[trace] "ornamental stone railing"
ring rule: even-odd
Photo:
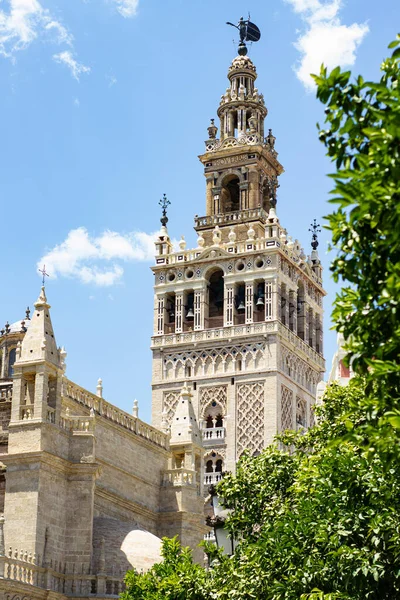
[[[284,325],[278,321],[272,321],[268,322],[261,322],[243,325],[230,326],[212,329],[208,329],[184,333],[164,334],[152,337],[152,347],[163,346],[175,346],[180,344],[195,343],[208,340],[225,339],[229,339],[237,337],[245,337],[256,334],[278,334],[315,363],[321,370],[325,370],[325,362],[324,358],[298,336]]]
[[[8,384],[4,385],[0,385],[0,402],[11,402],[12,400],[12,391],[13,387],[12,384]]]
[[[222,478],[222,473],[220,472],[214,472],[212,473],[205,473],[204,476],[204,484],[205,486],[210,485],[214,485],[219,482]]]
[[[94,415],[98,415],[118,425],[149,442],[168,450],[169,446],[169,439],[166,434],[147,424],[137,418],[114,406],[102,398],[91,393],[63,377],[63,396],[73,399],[87,408],[93,411]]]
[[[265,223],[267,222],[268,214],[264,209],[260,208],[254,209],[246,209],[239,211],[207,216],[195,217],[195,227],[198,228],[207,227],[224,224],[246,222],[251,220],[258,219]]]
[[[225,441],[225,427],[214,427],[212,428],[206,428],[202,430],[203,443],[212,442],[210,443],[221,442]]]
[[[50,560],[48,564],[42,564],[46,563],[41,556],[11,547],[4,553],[4,545],[2,536],[4,520],[1,516],[0,529],[0,581],[8,581],[64,594],[68,596],[87,596],[91,595],[104,596],[113,596],[118,597],[125,589],[123,580],[124,572],[120,571],[118,574],[96,573],[98,574],[82,573],[82,565],[75,564],[68,566],[60,561]],[[28,590],[24,586],[24,594]]]
[[[194,470],[182,469],[173,469],[165,471],[163,477],[163,484],[167,486],[169,485],[176,486],[197,485],[196,478],[196,473]]]

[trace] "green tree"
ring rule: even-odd
[[[207,574],[205,570],[193,561],[190,549],[182,547],[176,538],[170,539],[164,538],[162,542],[162,552],[163,562],[154,565],[148,572],[140,574],[135,571],[129,571],[126,576],[126,591],[121,595],[122,600],[203,600],[203,594],[204,584]]]

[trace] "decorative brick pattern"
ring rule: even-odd
[[[251,453],[260,452],[264,446],[264,382],[255,382],[253,383],[245,383],[237,385],[237,454],[238,458],[247,449]]]

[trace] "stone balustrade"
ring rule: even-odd
[[[222,473],[220,472],[214,472],[212,473],[205,473],[204,476],[204,484],[205,486],[210,485],[214,485],[218,483],[222,478]]]
[[[210,442],[212,444],[220,442],[223,443],[225,442],[225,427],[214,427],[212,428],[206,428],[202,430],[203,443],[207,445],[207,442]]]
[[[195,343],[208,340],[223,339],[229,339],[237,337],[244,337],[251,336],[255,334],[272,334],[276,333],[293,345],[318,366],[320,370],[325,371],[325,362],[323,356],[318,353],[298,336],[284,325],[278,321],[272,321],[268,322],[261,322],[244,325],[240,325],[182,333],[164,334],[152,337],[152,347],[154,348],[158,346],[165,347],[181,344]]]
[[[6,385],[1,385],[0,388],[0,402],[11,402],[12,400],[12,384],[8,384]]]
[[[262,208],[257,208],[255,209],[249,209],[221,214],[213,215],[209,216],[195,217],[195,227],[198,228],[210,228],[209,227],[223,224],[239,222],[245,222],[259,218],[263,223],[267,223],[268,215]]]
[[[134,417],[97,396],[80,387],[64,377],[63,380],[63,389],[62,394],[78,402],[87,408],[94,411],[94,415],[98,415],[117,424],[142,438],[167,450],[169,447],[169,440],[167,435],[153,427]]]
[[[123,572],[118,576],[103,574],[78,574],[79,567],[72,569],[76,572],[67,573],[64,565],[58,562],[43,566],[40,556],[10,548],[7,555],[0,555],[0,580],[6,580],[33,586],[47,590],[73,596],[87,596],[96,594],[100,596],[113,596],[117,597],[124,591]]]
[[[193,485],[197,485],[196,478],[196,472],[192,470],[184,469],[172,469],[164,472],[164,476],[163,481],[164,485],[180,486]]]
[[[20,407],[20,419],[23,420],[28,420],[33,419],[34,415],[34,404],[27,404]]]

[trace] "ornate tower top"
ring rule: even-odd
[[[223,241],[227,236],[223,229],[232,227],[234,221],[237,225],[237,234],[238,240],[246,239],[249,222],[253,224],[250,229],[255,231],[256,237],[264,237],[264,228],[270,217],[275,219],[275,210],[279,175],[283,172],[275,146],[276,140],[271,128],[265,135],[264,123],[268,113],[263,96],[256,86],[257,73],[255,65],[247,55],[246,41],[257,41],[260,36],[259,29],[248,21],[241,19],[236,27],[240,34],[239,55],[234,58],[228,70],[229,86],[221,98],[217,111],[220,123],[218,136],[218,128],[212,119],[209,127],[205,153],[199,157],[204,166],[204,173],[207,181],[206,210],[205,216],[196,218],[195,225],[196,231],[202,231],[207,244],[212,240],[208,231],[216,225],[220,228]]]

